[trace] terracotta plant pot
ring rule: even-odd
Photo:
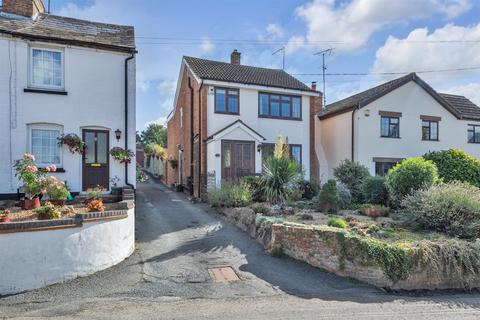
[[[38,217],[37,215],[38,220],[50,220],[50,214],[48,213],[38,213]]]
[[[23,210],[32,210],[40,207],[41,206],[40,199],[37,197],[36,197],[32,199],[23,199],[21,203],[21,205]]]
[[[56,206],[64,206],[66,201],[67,200],[49,200],[50,203]]]

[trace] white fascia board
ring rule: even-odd
[[[281,88],[277,87],[265,86],[245,84],[234,82],[223,81],[211,80],[205,80],[202,82],[206,85],[221,86],[225,87],[240,88],[249,89],[268,92],[276,92],[286,94],[299,95],[306,96],[319,97],[319,92],[311,92],[298,90]]]

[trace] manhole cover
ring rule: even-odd
[[[240,281],[240,279],[233,269],[230,267],[219,267],[217,268],[212,268],[208,269],[208,271],[212,279],[216,282],[229,282]]]

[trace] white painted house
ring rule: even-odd
[[[171,158],[179,162],[176,168],[169,166],[167,174],[167,184],[181,184],[188,189],[193,188],[192,193],[197,196],[206,190],[206,186],[219,186],[223,180],[234,180],[241,176],[262,173],[262,159],[273,154],[273,146],[278,136],[288,137],[291,155],[304,169],[306,179],[318,175],[310,162],[317,160],[313,152],[313,140],[315,107],[320,108],[319,92],[309,87],[282,70],[261,68],[242,65],[240,61],[240,53],[235,50],[232,54],[230,63],[187,57],[183,57],[175,101],[175,108],[168,121],[168,152]]]
[[[4,196],[15,194],[21,183],[14,177],[13,162],[27,152],[35,154],[39,166],[54,163],[59,169],[55,175],[66,182],[71,192],[81,192],[94,185],[102,185],[108,188],[110,179],[116,176],[120,179],[119,185],[135,187],[135,158],[130,165],[118,163],[108,153],[113,146],[135,150],[135,44],[133,27],[99,23],[57,16],[46,13],[41,0],[4,0],[0,13],[0,146],[0,194]],[[70,153],[68,148],[57,146],[57,139],[63,134],[76,134],[87,143],[85,155]]]
[[[475,157],[480,158],[480,108],[463,96],[438,93],[414,73],[412,73],[326,106],[318,115],[316,122],[316,149],[320,164],[320,175],[322,180],[333,177],[333,171],[343,159],[358,161],[369,169],[371,174],[383,175],[395,164],[405,158],[420,156],[430,151],[458,148]]]

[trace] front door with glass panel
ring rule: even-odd
[[[237,181],[240,177],[251,175],[255,173],[255,155],[254,151],[255,143],[251,141],[222,140],[222,180],[229,181]]]
[[[83,156],[82,166],[83,168],[83,190],[85,190],[99,186],[109,189],[109,135],[108,131],[98,130],[83,130],[83,140],[87,146]]]

